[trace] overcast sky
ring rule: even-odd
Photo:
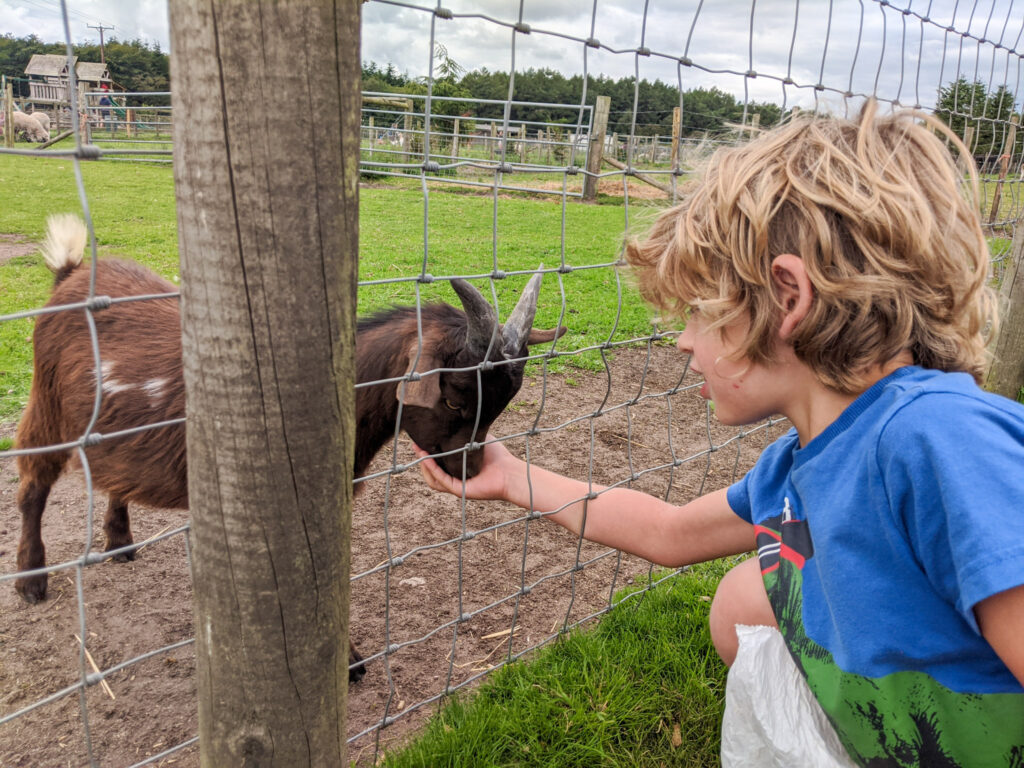
[[[1024,50],[1024,2],[1012,0],[892,0],[888,7],[872,0],[613,0],[444,0],[442,5],[457,16],[447,21],[422,10],[373,0],[363,6],[362,60],[392,65],[411,76],[427,75],[431,54],[431,32],[456,63],[469,70],[484,67],[496,72],[517,69],[548,67],[569,75],[587,73],[618,78],[635,74],[688,88],[714,86],[743,98],[809,106],[815,101],[814,83],[822,82],[829,89],[817,95],[831,104],[842,99],[831,90],[871,93],[906,104],[933,105],[937,88],[961,74],[993,86],[1005,83],[1013,92],[1021,91],[1021,54]],[[140,39],[170,51],[166,0],[68,0],[72,41],[99,41],[98,24],[114,28],[104,32],[107,38]],[[48,42],[64,40],[59,0],[0,0],[0,34],[35,35]],[[533,32],[515,35],[508,25],[521,19]],[[586,47],[581,40],[596,38],[601,48]],[[652,55],[637,58],[635,50],[643,45]],[[686,56],[697,66],[680,66],[678,58]],[[755,79],[741,76],[749,69],[759,74]],[[788,75],[796,85],[782,85]]]

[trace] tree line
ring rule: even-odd
[[[672,136],[673,109],[681,106],[681,135],[726,133],[731,125],[740,124],[744,117],[744,105],[733,96],[716,88],[698,88],[685,91],[681,100],[678,88],[659,81],[641,80],[638,85],[631,77],[616,78],[588,76],[585,103],[593,107],[599,95],[610,98],[608,133]],[[471,105],[441,102],[431,108],[441,114],[463,114],[468,117],[500,119],[504,116],[504,103],[509,97],[509,74],[483,68],[463,73],[442,56],[433,84],[433,95],[469,98],[482,103]],[[583,94],[583,75],[566,76],[554,69],[530,69],[516,73],[512,101],[541,105],[554,104],[579,105]],[[370,61],[363,65],[363,89],[371,91],[416,94],[426,93],[426,78],[412,78],[399,73],[391,63],[384,67]],[[569,110],[513,104],[510,108],[510,122],[528,121],[573,124],[577,118]],[[780,106],[767,102],[757,102],[746,105],[747,123],[757,113],[762,127],[776,124],[783,116]]]

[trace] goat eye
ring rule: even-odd
[[[445,398],[444,402],[446,407],[451,410],[456,411],[460,411],[460,406],[454,403],[449,399]]]

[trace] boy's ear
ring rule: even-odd
[[[807,274],[804,263],[799,256],[787,253],[775,257],[772,262],[772,273],[773,285],[783,309],[779,332],[779,338],[786,341],[810,310],[813,297],[813,287]]]

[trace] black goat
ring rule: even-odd
[[[403,402],[402,427],[420,445],[435,452],[454,451],[486,435],[488,428],[521,386],[524,361],[506,362],[525,355],[526,345],[553,339],[565,330],[532,331],[541,274],[531,279],[506,325],[498,326],[495,311],[474,287],[458,278],[452,281],[466,312],[441,303],[421,308],[423,339],[419,340],[415,308],[396,308],[358,322],[356,363],[358,383],[401,377],[412,371],[433,372],[408,382],[391,382],[357,389],[355,478],[361,476],[377,451],[394,435],[399,402]],[[34,370],[30,399],[17,430],[16,447],[26,449],[77,441],[88,427],[93,410],[97,376],[101,375],[103,400],[93,432],[106,433],[185,416],[179,307],[176,298],[114,304],[94,316],[102,359],[97,372],[84,312],[68,311],[40,315],[34,331]],[[107,552],[133,544],[127,504],[135,503],[164,508],[188,508],[185,428],[176,424],[166,429],[141,431],[123,439],[102,441],[86,449],[93,483],[110,497],[104,521]],[[46,564],[40,524],[48,495],[72,454],[70,450],[18,455],[20,482],[17,499],[23,521],[17,559],[18,571],[38,570]],[[56,278],[48,307],[76,303],[86,299],[91,275],[81,267],[86,235],[84,225],[76,216],[52,217],[43,253]],[[105,259],[96,263],[96,294],[114,297],[175,292],[175,286],[133,262]],[[46,598],[46,573],[17,578],[14,586],[27,602],[35,603]],[[363,674],[359,652],[350,644],[350,679],[358,680]],[[461,455],[438,457],[453,475],[462,475]],[[479,472],[481,451],[466,453],[466,476]],[[435,371],[439,368],[470,368],[486,360],[499,365],[485,365],[478,383],[476,370]],[[135,559],[133,550],[115,556],[120,561]]]

